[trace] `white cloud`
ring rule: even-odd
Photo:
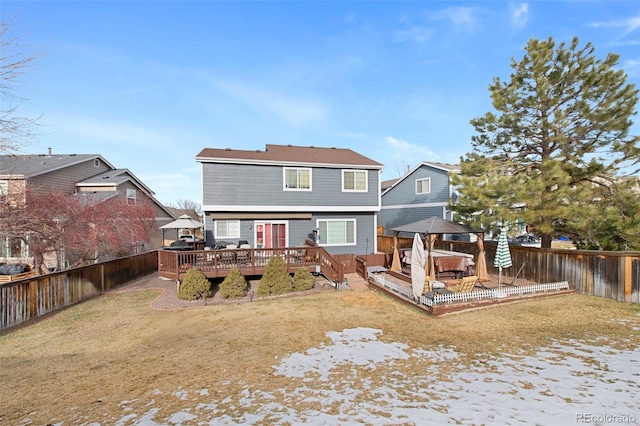
[[[640,28],[640,12],[638,15],[624,19],[611,21],[601,22],[596,22],[589,25],[597,28],[599,27],[622,28],[624,33],[621,36],[623,37],[631,33]]]
[[[385,139],[385,146],[384,151],[392,153],[386,162],[389,169],[386,174],[389,178],[394,177],[399,177],[405,173],[407,169],[413,167],[422,161],[438,161],[439,157],[436,153],[426,146],[422,146],[398,139],[388,135]]]
[[[442,9],[434,14],[430,14],[430,17],[435,20],[448,20],[455,25],[459,27],[463,27],[470,30],[475,26],[476,21],[474,11],[474,9],[469,7],[448,7],[450,8]]]
[[[281,94],[277,92],[253,85],[239,82],[219,81],[216,85],[218,89],[236,101],[260,113],[277,117],[292,126],[301,127],[322,122],[328,115],[326,108],[319,103],[305,99],[299,99]]]
[[[433,32],[432,28],[415,26],[409,29],[397,31],[395,39],[400,42],[415,42],[422,43],[428,41],[431,37]]]
[[[518,5],[514,4],[510,4],[511,20],[511,24],[513,27],[520,28],[524,27],[527,23],[529,18],[529,9],[527,3],[522,3]]]
[[[628,60],[624,62],[623,67],[628,76],[636,76],[640,75],[640,60]]]
[[[60,127],[63,133],[74,135],[92,142],[101,142],[118,143],[132,146],[161,148],[176,145],[179,140],[177,136],[172,136],[166,129],[156,128],[149,128],[129,123],[124,121],[100,119],[74,115],[64,115],[53,117],[57,127]]]

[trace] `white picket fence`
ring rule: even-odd
[[[390,290],[408,299],[430,307],[436,305],[487,299],[503,298],[511,296],[518,296],[528,294],[565,290],[569,289],[569,285],[567,281],[518,286],[505,286],[499,289],[491,289],[475,290],[471,292],[463,293],[451,293],[445,294],[433,293],[432,298],[422,295],[419,300],[415,300],[411,290],[397,284],[387,279],[382,275],[373,274],[372,277],[377,284]]]

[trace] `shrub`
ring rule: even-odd
[[[210,296],[211,292],[211,284],[205,275],[199,270],[195,268],[191,268],[187,272],[184,279],[180,285],[178,295],[178,299],[189,300],[197,300],[198,298]]]
[[[222,283],[220,284],[219,293],[220,296],[226,299],[231,298],[238,298],[246,296],[248,292],[248,283],[236,267],[232,267],[229,273]]]
[[[260,281],[260,284],[257,290],[257,296],[264,296],[285,294],[293,291],[293,285],[286,265],[284,261],[281,257],[276,255],[271,257],[267,265],[263,276]]]
[[[313,274],[305,267],[301,267],[297,269],[293,277],[293,286],[295,291],[305,291],[313,288],[315,281]]]

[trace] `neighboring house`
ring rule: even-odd
[[[163,245],[169,245],[173,241],[177,240],[180,236],[193,234],[195,231],[195,237],[198,239],[204,240],[203,229],[195,229],[185,228],[183,229],[166,229],[164,232],[164,240]],[[177,219],[186,214],[191,219],[195,221],[202,221],[201,217],[195,209],[187,209],[183,208],[167,207]]]
[[[94,154],[77,155],[73,154],[57,155],[50,152],[46,155],[0,155],[0,194],[24,194],[25,188],[35,191],[56,192],[62,194],[76,194],[80,196],[86,195],[95,198],[125,197],[128,203],[134,203],[142,197],[148,198],[152,201],[158,227],[175,220],[173,214],[154,198],[154,193],[127,169],[116,169],[100,155]],[[30,258],[26,247],[22,241],[9,241],[0,235],[0,259],[7,261],[24,260]],[[159,232],[157,237],[152,240],[147,248],[159,248],[161,244],[161,237]]]
[[[383,233],[389,235],[393,233],[391,229],[396,227],[432,217],[437,217],[449,220],[453,220],[453,214],[448,208],[449,200],[454,197],[455,191],[448,176],[450,172],[460,173],[460,166],[433,162],[422,162],[399,179],[388,181],[387,188],[382,190],[381,201],[381,210],[378,216],[378,223],[383,229]]]
[[[205,244],[210,247],[221,241],[238,242],[245,239],[254,249],[303,246],[306,240],[317,238],[318,243],[332,254],[354,253],[359,254],[376,252],[376,237],[377,215],[380,209],[380,177],[382,165],[349,149],[272,145],[267,145],[264,151],[220,149],[204,149],[195,158],[202,166],[202,207],[205,223]]]

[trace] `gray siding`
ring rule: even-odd
[[[375,213],[333,213],[329,214],[314,214],[311,219],[291,219],[287,220],[288,226],[289,247],[303,246],[306,239],[310,237],[317,223],[318,219],[356,219],[356,245],[338,246],[329,246],[325,247],[328,252],[334,254],[348,254],[353,253],[358,254],[373,253],[375,241]],[[252,247],[256,247],[254,236],[254,219],[242,219],[240,222],[240,229],[241,235],[239,239],[225,239],[225,241],[229,241],[237,244],[239,240],[247,240]],[[205,218],[205,244],[212,247],[216,242],[213,231],[214,221],[207,215]],[[259,221],[269,221],[261,219]],[[275,221],[279,219],[272,219]]]
[[[449,200],[449,177],[446,171],[434,168],[427,165],[422,165],[415,170],[382,196],[381,201],[382,209],[378,215],[378,225],[384,227],[384,233],[388,235],[392,234],[392,228],[434,216],[447,219],[452,219],[452,214],[447,208]],[[431,192],[427,194],[416,194],[415,187],[417,179],[431,178]]]
[[[98,168],[94,166],[94,160],[92,159],[81,163],[41,175],[39,175],[29,179],[29,186],[47,191],[54,189],[59,192],[64,193],[73,193],[76,183],[112,169],[100,159]]]
[[[378,225],[384,227],[384,235],[393,235],[392,228],[435,216],[441,218],[452,219],[451,213],[447,209],[445,215],[445,208],[436,206],[434,207],[398,208],[399,209],[383,209],[378,215]]]
[[[441,202],[444,203],[448,202],[449,195],[449,178],[446,171],[440,170],[423,165],[382,196],[382,206],[415,204]],[[415,183],[417,179],[431,178],[431,193],[427,194],[415,194]]]
[[[223,205],[292,206],[371,206],[372,210],[378,208],[379,180],[379,170],[368,170],[368,192],[342,192],[342,169],[322,168],[312,168],[312,191],[284,191],[283,186],[283,166],[277,166],[223,164],[203,163],[203,205]]]

